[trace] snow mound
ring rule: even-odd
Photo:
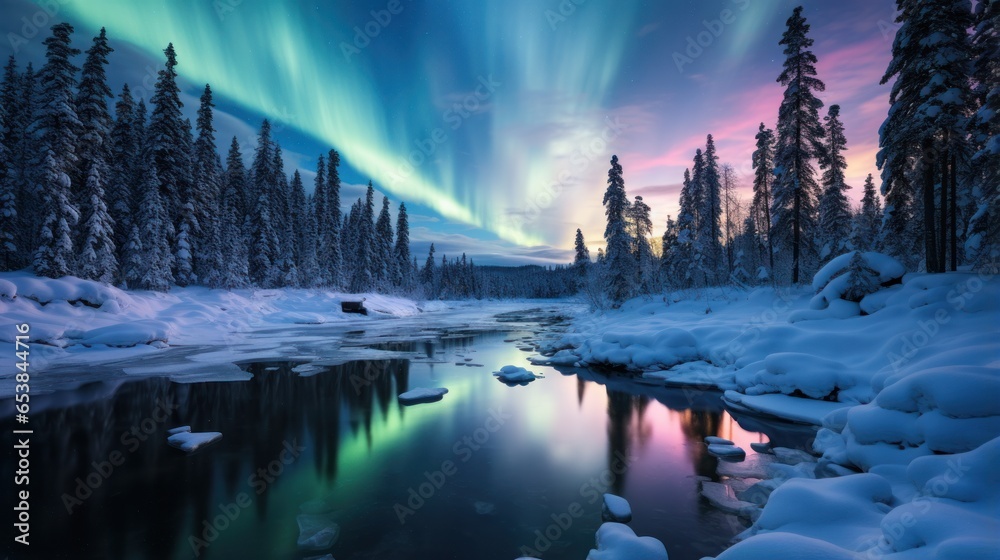
[[[448,388],[416,388],[397,395],[399,400],[403,405],[415,404],[439,401],[448,392]]]
[[[836,360],[798,352],[777,352],[769,355],[761,362],[752,363],[737,374],[739,381],[747,395],[758,395],[772,393],[801,396],[819,400],[856,403],[869,400],[871,391],[869,383],[870,378]]]
[[[864,301],[882,289],[900,283],[905,271],[904,266],[890,256],[872,252],[861,253],[854,251],[835,257],[814,276],[812,287],[817,292],[810,302],[810,309],[797,311],[789,317],[792,322],[821,319],[845,319],[859,315],[861,311],[868,313],[878,310],[878,305],[870,301],[862,306]]]
[[[339,536],[340,530],[339,525],[335,522],[333,513],[325,513],[321,514],[299,514],[296,519],[299,529],[299,534],[296,545],[303,550],[323,550],[333,546]]]
[[[193,452],[220,439],[223,435],[218,432],[196,432],[182,431],[170,435],[167,439],[168,444],[176,448],[189,453]]]
[[[600,341],[587,339],[576,353],[580,356],[580,363],[594,365],[625,366],[636,369],[665,369],[681,363],[695,360],[699,357],[696,338],[687,330],[676,328],[669,328],[656,331],[631,333],[619,332],[611,332],[604,334]]]
[[[668,560],[667,552],[662,542],[652,537],[638,537],[630,527],[619,523],[609,522],[601,525],[596,534],[596,549],[592,549],[587,556],[587,560]]]
[[[170,435],[187,432],[191,432],[191,426],[181,426],[174,428],[170,429],[166,432]]]
[[[718,556],[716,560],[737,560],[758,559],[791,560],[858,560],[858,555],[821,540],[784,532],[764,534],[742,542],[738,543]]]
[[[740,447],[730,444],[709,444],[707,448],[709,453],[717,457],[729,460],[742,461],[746,456],[745,451]]]
[[[703,439],[706,444],[733,445],[734,445],[734,442],[728,439],[716,436],[708,436]]]
[[[628,523],[632,518],[632,511],[630,505],[627,500],[619,496],[608,493],[603,494],[602,517],[603,521],[610,521],[620,523]]]
[[[891,256],[875,252],[865,252],[860,254],[867,265],[878,275],[878,281],[882,284],[897,283],[905,273],[905,268],[901,263]],[[829,262],[814,275],[812,286],[814,291],[819,292],[828,286],[832,281],[845,273],[856,251],[852,251],[836,257]]]
[[[492,373],[501,381],[508,384],[526,384],[538,378],[534,373],[522,367],[511,365],[507,365],[502,367],[499,371]]]

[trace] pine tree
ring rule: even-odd
[[[233,137],[227,157],[220,198],[220,239],[225,248],[222,286],[230,289],[244,287],[249,284],[249,252],[246,233],[248,229],[248,213],[245,196],[248,189],[248,182],[237,138]]]
[[[193,241],[197,229],[194,206],[190,201],[182,202],[180,213],[178,217],[178,227],[173,250],[173,260],[175,268],[174,275],[174,281],[178,286],[185,287],[196,282],[197,278],[194,273],[194,256]]]
[[[396,264],[394,271],[395,276],[394,285],[405,290],[410,289],[411,279],[409,237],[409,227],[408,216],[405,203],[401,202],[398,211],[396,225],[396,238],[395,245],[393,250]]]
[[[866,296],[877,291],[880,287],[878,279],[879,277],[878,273],[871,268],[865,260],[861,251],[854,251],[845,273],[849,275],[849,279],[847,288],[842,296],[842,298],[848,301],[859,302]]]
[[[333,226],[330,222],[330,214],[328,210],[328,204],[325,157],[321,154],[318,159],[314,186],[312,210],[316,233],[316,246],[315,250],[319,272],[316,281],[316,285],[340,285],[332,279],[334,270],[330,266],[329,257],[331,253],[330,240],[330,231]]]
[[[814,241],[816,234],[816,199],[818,191],[812,160],[821,153],[824,130],[819,120],[818,111],[824,104],[814,94],[825,90],[825,84],[818,79],[815,67],[817,59],[810,49],[814,41],[807,36],[810,28],[803,16],[801,6],[793,9],[793,14],[787,21],[787,28],[779,44],[785,46],[784,53],[786,57],[784,68],[777,81],[786,87],[779,112],[775,166],[776,180],[772,190],[772,223],[771,234],[777,246],[792,248],[791,283],[797,284],[804,269],[809,270],[815,261],[816,253]]]
[[[310,199],[307,198],[299,170],[294,170],[292,178],[289,198],[290,212],[289,217],[292,230],[292,249],[293,261],[298,272],[300,285],[308,287],[315,284],[318,273],[318,266],[316,258],[316,240],[315,223],[310,206]]]
[[[839,117],[840,105],[831,105],[825,118],[826,126],[825,148],[820,159],[824,172],[822,178],[823,191],[819,201],[820,260],[824,262],[850,249],[851,211],[846,192],[850,187],[844,182],[847,165],[843,152],[846,148],[846,138],[843,124]]]
[[[972,38],[974,95],[979,107],[969,122],[970,138],[975,152],[972,159],[972,179],[976,181],[971,193],[975,205],[969,223],[964,250],[969,261],[978,267],[1000,259],[1000,117],[1000,56],[1000,1],[994,0],[977,1],[975,10],[976,20],[975,31]]]
[[[125,257],[128,262],[140,258],[142,263],[138,284],[126,286],[131,289],[141,289],[167,292],[173,281],[173,254],[168,240],[173,237],[172,226],[160,192],[161,181],[157,175],[155,163],[151,161],[145,167],[143,181],[139,187],[139,214],[133,226],[141,240],[142,255]]]
[[[0,272],[17,269],[18,256],[17,235],[18,218],[17,207],[17,194],[11,171],[11,156],[7,141],[9,130],[8,119],[13,119],[12,111],[17,109],[12,105],[8,105],[7,90],[16,86],[17,74],[12,60],[0,90]]]
[[[738,187],[738,180],[735,168],[728,163],[721,166],[722,197],[722,208],[725,218],[723,225],[726,257],[726,272],[727,278],[733,274],[735,253],[734,248],[738,217],[739,206],[736,191]]]
[[[426,261],[421,273],[420,279],[425,288],[428,292],[428,295],[433,295],[433,287],[435,276],[434,268],[435,264],[434,256],[435,252],[435,247],[433,243],[431,243]]]
[[[125,274],[125,253],[129,243],[136,204],[135,185],[139,184],[140,161],[142,133],[136,129],[137,110],[129,88],[126,83],[115,106],[115,119],[110,134],[109,163],[109,173],[106,183],[106,195],[108,203],[108,210],[115,227],[113,239],[117,251],[117,256],[123,267],[122,273]],[[139,277],[133,275],[132,284]],[[124,282],[130,281],[123,277]]]
[[[290,186],[284,168],[281,147],[276,144],[275,149],[273,166],[275,175],[271,200],[273,225],[277,237],[276,242],[277,252],[275,278],[274,284],[279,287],[293,287],[299,285],[299,273],[294,259],[293,238],[294,231],[291,224],[290,211]]]
[[[877,195],[872,175],[868,174],[865,182],[863,198],[860,212],[856,215],[854,228],[852,234],[852,244],[855,249],[866,252],[876,250],[879,232],[882,220],[882,213],[880,201]]]
[[[327,160],[326,187],[325,191],[327,219],[330,227],[326,232],[328,252],[324,254],[324,258],[330,272],[331,281],[337,286],[343,285],[345,277],[342,270],[343,266],[343,257],[341,235],[342,216],[340,195],[341,183],[339,173],[340,157],[338,152],[330,149]]]
[[[108,64],[107,56],[114,50],[108,44],[105,29],[101,28],[99,35],[93,39],[93,45],[87,50],[76,100],[76,109],[81,125],[81,133],[77,147],[79,159],[78,170],[74,177],[79,184],[83,185],[89,180],[91,168],[96,164],[98,173],[102,180],[109,178],[108,161],[110,150],[110,136],[112,121],[108,107],[107,100],[115,97],[107,83],[105,68]]]
[[[607,245],[608,280],[607,293],[614,305],[618,306],[632,295],[635,264],[630,249],[632,241],[627,230],[626,211],[628,206],[621,166],[616,155],[611,157],[611,166],[608,173],[607,186],[603,201],[606,210],[607,224],[604,235]]]
[[[190,129],[182,115],[183,104],[180,99],[180,90],[177,84],[176,54],[171,42],[164,51],[166,58],[165,67],[158,71],[158,77],[151,100],[153,108],[147,132],[152,158],[160,185],[160,192],[164,206],[176,231],[180,230],[183,204],[191,201],[191,148]],[[172,251],[176,253],[176,238],[171,235],[170,242]],[[190,228],[193,224],[189,223],[186,227]]]
[[[211,287],[219,287],[223,286],[224,270],[224,260],[223,253],[228,249],[222,244],[219,200],[221,191],[222,171],[215,145],[215,135],[213,110],[214,106],[212,89],[206,84],[201,97],[196,123],[197,135],[194,147],[192,182],[192,204],[195,219],[200,226],[201,235],[194,241],[194,272],[199,281]]]
[[[277,275],[275,268],[278,255],[278,249],[272,213],[272,199],[275,188],[276,174],[274,167],[274,146],[270,135],[271,129],[269,121],[265,119],[262,123],[258,136],[258,140],[250,171],[250,193],[255,197],[249,224],[249,251],[250,257],[249,270],[251,283],[259,287],[271,287]]]
[[[3,139],[9,151],[9,162],[6,176],[16,194],[16,232],[14,236],[18,252],[12,268],[22,268],[31,263],[31,252],[38,244],[38,225],[41,221],[41,208],[37,201],[44,199],[39,189],[40,180],[38,176],[41,169],[37,162],[41,149],[40,141],[33,133],[33,118],[37,113],[38,94],[36,75],[30,62],[23,73],[18,76],[12,56],[5,70],[2,104],[8,108]]]
[[[752,158],[754,174],[752,210],[751,212],[755,220],[755,228],[762,238],[762,245],[766,246],[769,271],[774,269],[774,249],[771,237],[769,233],[772,226],[771,219],[771,196],[772,180],[774,173],[774,150],[775,140],[773,131],[767,128],[761,123],[756,138],[756,149],[753,153]]]
[[[116,247],[113,239],[115,227],[106,205],[102,177],[100,173],[101,164],[95,158],[91,163],[91,167],[86,183],[84,202],[81,208],[82,212],[81,249],[77,264],[78,275],[83,278],[109,283],[118,276],[118,262],[116,256]]]
[[[664,232],[661,241],[660,272],[663,282],[667,283],[671,283],[677,267],[678,249],[677,243],[678,235],[678,227],[676,222],[668,215]]]
[[[372,289],[376,276],[375,267],[377,263],[375,256],[376,240],[374,218],[374,190],[371,181],[369,182],[364,203],[360,207],[361,212],[357,222],[356,257],[350,288],[352,292],[357,293],[366,292]]]
[[[947,205],[958,198],[957,169],[966,157],[966,115],[972,108],[968,62],[973,56],[967,29],[972,25],[971,3],[967,0],[938,0],[931,2],[912,0],[897,0],[899,28],[893,43],[893,58],[882,79],[883,84],[895,79],[890,95],[891,109],[880,130],[880,149],[877,161],[882,172],[886,219],[884,237],[889,252],[912,264],[913,247],[904,245],[915,229],[908,224],[922,208],[922,226],[925,266],[928,271],[943,271],[946,266],[946,254],[951,250],[953,267],[957,264],[957,204]],[[935,187],[940,177],[940,208],[935,200]],[[949,224],[951,228],[951,247],[947,243]]]
[[[576,270],[578,275],[582,278],[586,275],[587,269],[590,263],[590,257],[589,250],[586,245],[581,229],[577,228],[576,232],[574,246],[575,244],[575,253],[573,265]]]
[[[75,151],[82,126],[77,115],[73,98],[77,68],[69,60],[81,51],[70,46],[73,29],[69,24],[62,23],[52,26],[52,36],[45,39],[46,51],[46,62],[39,75],[41,90],[33,131],[41,144],[41,171],[37,189],[41,194],[43,208],[39,244],[34,255],[34,271],[41,276],[59,277],[70,273],[75,254],[72,239],[72,229],[78,223],[79,211],[73,201],[73,189],[70,178],[79,159]]]
[[[635,278],[635,285],[639,286],[644,293],[652,290],[653,277],[655,270],[653,264],[653,255],[649,240],[652,228],[649,206],[644,203],[642,196],[636,196],[633,202],[626,211],[631,230],[629,234],[632,241],[632,256],[636,265]]]
[[[710,133],[707,137],[706,148],[703,154],[703,166],[700,174],[696,172],[697,179],[696,184],[699,188],[699,198],[701,202],[699,210],[699,225],[698,238],[703,251],[706,274],[711,282],[717,282],[720,269],[722,252],[720,239],[721,203],[721,180],[718,159],[713,137]]]
[[[376,246],[376,271],[377,285],[382,289],[388,289],[395,275],[395,267],[396,263],[393,253],[394,233],[392,228],[388,197],[383,196],[382,207],[375,226]]]
[[[686,169],[684,173],[683,185],[680,196],[680,209],[677,224],[677,237],[675,243],[676,247],[671,250],[672,258],[677,267],[672,272],[677,283],[684,287],[690,287],[695,280],[696,271],[695,254],[695,242],[697,227],[697,212],[698,200],[693,183],[690,170]]]

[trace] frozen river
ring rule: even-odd
[[[747,448],[751,442],[807,437],[793,430],[763,433],[746,430],[724,411],[717,393],[646,387],[593,372],[530,366],[526,361],[540,338],[559,321],[559,306],[522,311],[499,315],[466,310],[449,324],[412,319],[372,322],[357,330],[290,327],[288,331],[261,332],[223,350],[192,347],[94,367],[55,367],[48,393],[34,399],[32,468],[32,554],[39,558],[308,558],[329,553],[339,560],[377,558],[511,560],[528,552],[544,558],[584,560],[601,522],[601,494],[608,491],[625,497],[632,504],[634,531],[663,540],[672,559],[694,559],[720,552],[745,524],[712,508],[699,495],[700,480],[717,480],[717,459],[707,453],[702,438],[717,434]],[[183,425],[224,434],[221,440],[189,456],[166,445],[167,429]],[[318,551],[298,547],[299,524],[319,525],[337,533],[336,542]],[[447,387],[450,392],[437,402],[402,407],[395,396],[414,387]],[[507,364],[525,366],[544,377],[524,386],[507,386],[490,374]],[[216,364],[233,356],[239,365],[224,368]]]

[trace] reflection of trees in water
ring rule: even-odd
[[[687,409],[675,413],[679,415],[681,430],[688,443],[685,447],[690,458],[695,471],[699,475],[715,478],[717,462],[716,458],[708,453],[704,441],[705,435],[713,435],[718,433],[724,414],[722,410],[701,410]]]
[[[634,442],[639,449],[644,448],[652,434],[652,427],[644,418],[650,399],[642,395],[635,395],[612,390],[607,388],[607,411],[608,417],[607,430],[609,443],[607,465],[609,470],[616,474],[610,491],[621,496],[624,486],[627,469],[620,474],[622,462],[630,460],[630,450]]]
[[[189,556],[188,536],[202,534],[202,521],[219,515],[219,503],[230,503],[243,491],[253,498],[255,514],[262,519],[267,515],[269,492],[256,493],[247,477],[279,458],[286,442],[305,446],[313,456],[316,475],[332,484],[337,476],[338,450],[343,428],[363,434],[371,446],[373,416],[377,407],[384,421],[397,406],[395,396],[408,388],[409,362],[401,359],[377,362],[354,362],[331,368],[315,376],[303,378],[291,371],[292,363],[255,363],[246,367],[255,376],[249,381],[176,384],[160,377],[123,384],[110,398],[40,412],[32,416],[32,532],[54,538],[33,539],[32,548],[42,557],[55,557],[72,551],[78,558],[129,558],[138,556],[155,559]],[[166,429],[187,424],[195,431],[221,431],[224,439],[202,452],[188,456],[166,445]],[[89,477],[101,485],[69,515],[60,496],[75,493],[79,480]],[[106,463],[116,450],[125,460],[107,479],[99,479],[93,463]],[[4,461],[3,476],[13,478],[13,461]],[[154,413],[163,419],[157,408],[168,411],[162,423],[153,420]],[[136,426],[140,437],[123,434]],[[211,557],[211,547],[201,555]]]

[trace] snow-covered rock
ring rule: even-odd
[[[442,399],[444,395],[448,393],[448,388],[417,388],[398,394],[398,399],[401,403],[406,405],[424,403],[437,401]]]
[[[630,505],[627,500],[619,496],[608,493],[603,494],[602,517],[603,520],[621,523],[628,523],[632,518],[632,513]]]
[[[296,518],[299,530],[297,545],[301,550],[323,550],[332,546],[339,536],[340,528],[336,521],[333,513],[324,513],[320,514],[299,514]]]
[[[191,432],[191,427],[186,425],[178,427],[168,429],[167,433],[170,435],[174,435],[180,433]]]
[[[713,455],[728,460],[735,460],[737,461],[745,459],[747,453],[741,448],[731,444],[708,444],[708,452]]]
[[[168,444],[176,448],[189,453],[195,451],[220,439],[223,435],[219,432],[196,432],[182,431],[170,435],[167,439]]]
[[[511,365],[506,365],[493,374],[501,381],[508,384],[526,384],[538,378],[534,373],[522,367]]]
[[[587,556],[587,560],[668,560],[667,552],[662,542],[650,536],[638,537],[627,525],[611,522],[601,524],[596,534],[596,549],[592,549]]]
[[[730,445],[734,445],[734,442],[728,439],[716,436],[708,436],[704,438],[704,442],[707,444]]]

